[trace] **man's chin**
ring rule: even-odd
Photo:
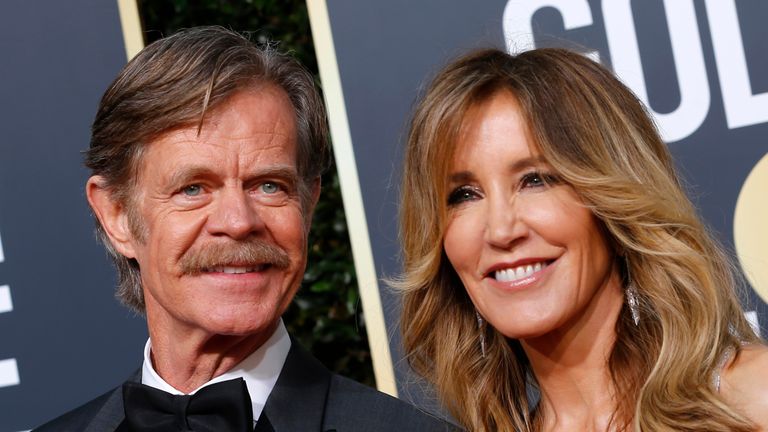
[[[277,326],[280,316],[256,316],[252,315],[249,317],[210,317],[205,322],[201,323],[200,328],[210,335],[240,337],[245,337],[252,336],[256,337],[266,335],[265,339],[269,337],[274,331]]]

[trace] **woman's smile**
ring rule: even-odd
[[[534,260],[526,260],[526,263],[509,265],[507,264],[499,264],[492,267],[492,271],[488,272],[486,277],[493,285],[502,289],[516,290],[528,288],[540,280],[547,274],[546,269],[555,261],[551,260],[536,259]]]

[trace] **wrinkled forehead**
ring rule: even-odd
[[[200,126],[196,129],[200,139],[246,139],[259,134],[269,134],[277,136],[295,143],[297,136],[297,129],[295,113],[291,102],[284,90],[274,85],[268,84],[255,87],[249,87],[230,96],[227,100],[215,107],[201,119]]]
[[[268,164],[279,165],[282,172],[291,171],[291,178],[298,178],[296,124],[291,104],[284,92],[275,86],[238,92],[231,98],[208,112],[201,129],[194,122],[168,130],[142,144],[133,164],[129,188],[130,194],[134,196],[145,189],[139,185],[147,185],[146,181],[158,182],[169,181],[181,171],[190,172],[214,172],[213,167],[220,168],[237,166],[236,170],[242,175],[266,169]]]
[[[292,104],[284,90],[272,84],[261,84],[247,87],[232,94],[225,100],[209,106],[196,118],[179,124],[154,136],[143,143],[143,154],[158,144],[171,140],[183,143],[205,143],[212,146],[224,148],[233,142],[247,143],[255,140],[264,141],[265,145],[279,147],[295,158],[296,153],[297,131],[296,119]]]

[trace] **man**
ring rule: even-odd
[[[116,263],[120,279],[118,296],[126,305],[146,315],[150,335],[141,372],[123,385],[36,430],[43,431],[242,431],[311,431],[448,430],[448,425],[386,395],[331,373],[289,338],[280,318],[300,285],[306,262],[307,234],[320,187],[320,175],[329,160],[324,108],[310,76],[296,61],[269,48],[260,49],[241,36],[221,28],[205,27],[183,31],[149,46],[125,67],[104,95],[94,122],[86,164],[93,172],[85,191],[97,220],[98,233]]]

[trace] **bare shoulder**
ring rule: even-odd
[[[739,410],[760,426],[762,430],[768,431],[768,347],[764,345],[753,344],[744,346],[723,372],[721,392],[724,398],[735,408]]]

